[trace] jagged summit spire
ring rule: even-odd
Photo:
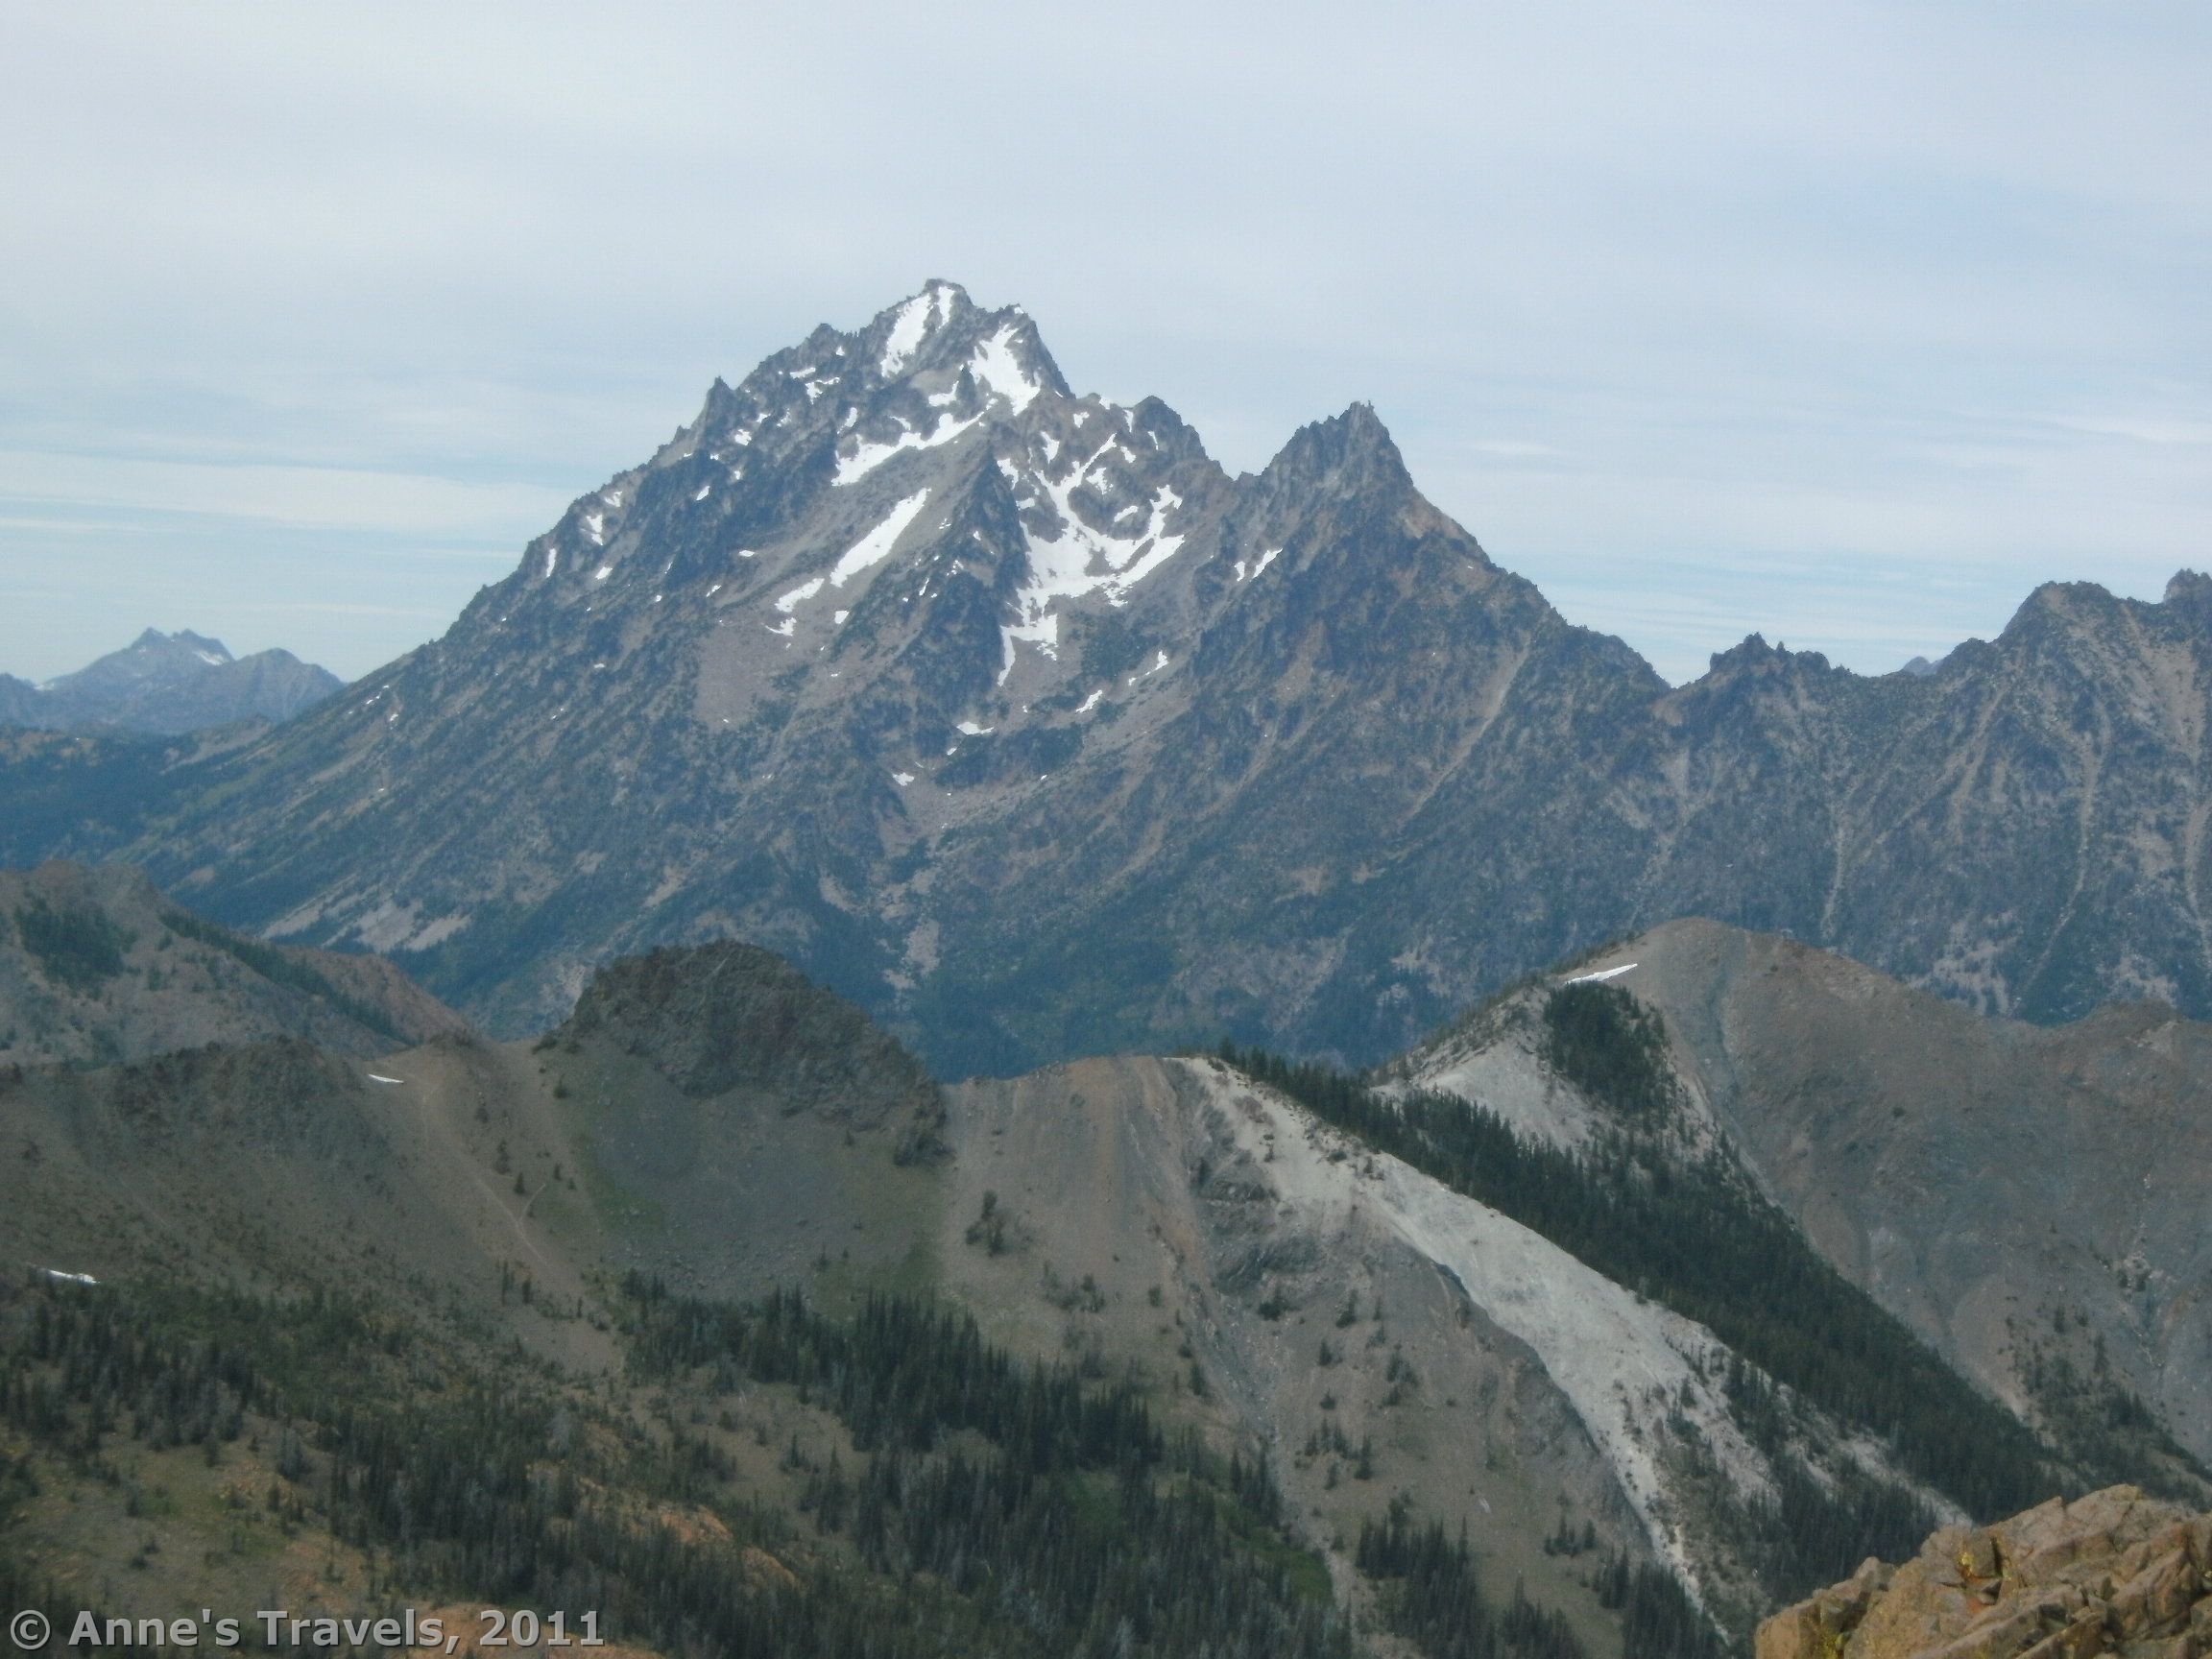
[[[896,376],[912,362],[933,336],[945,330],[955,319],[975,309],[964,286],[932,277],[914,295],[878,313],[860,338],[881,348],[878,370],[887,378]]]
[[[1292,479],[1310,481],[1328,480],[1334,489],[1361,492],[1381,486],[1412,489],[1412,481],[1396,445],[1370,403],[1356,400],[1340,414],[1302,426],[1267,465],[1262,478],[1277,482]]]
[[[2202,605],[2212,601],[2212,577],[2192,568],[2182,567],[2169,580],[2163,591],[2162,602],[2172,604],[2180,601],[2195,605]]]
[[[883,389],[921,380],[935,388],[938,377],[971,375],[982,395],[1001,398],[1019,414],[1042,393],[1073,396],[1028,316],[1018,305],[987,310],[975,304],[964,285],[933,276],[913,294],[881,310],[866,325],[847,335],[828,328],[817,339],[866,381]]]

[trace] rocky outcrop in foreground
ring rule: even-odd
[[[2133,1486],[2114,1486],[2068,1504],[2057,1499],[1987,1528],[1947,1527],[1932,1535],[1915,1559],[1894,1569],[1870,1557],[1852,1577],[1764,1622],[1757,1634],[1757,1659],[2198,1659],[2212,1652],[2212,1517],[2152,1499]]]

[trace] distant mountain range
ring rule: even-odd
[[[249,719],[283,722],[333,694],[345,684],[326,670],[276,648],[235,660],[222,642],[185,631],[168,635],[149,628],[131,645],[101,658],[81,670],[36,685],[0,673],[0,725],[59,729],[111,727],[151,733],[176,734]]]
[[[2212,1080],[2212,579],[2183,571],[2153,605],[2077,585],[2039,588],[1999,637],[1874,679],[1750,638],[1674,689],[1621,642],[1573,626],[1421,496],[1371,409],[1306,426],[1260,474],[1229,477],[1167,408],[1073,395],[1025,317],[936,282],[850,334],[825,328],[726,386],[653,457],[583,497],[437,640],[309,708],[281,700],[292,659],[160,634],[41,689],[0,681],[0,1603],[141,1613],[423,1600],[610,1608],[621,1652],[1127,1653],[1721,1659],[1774,1607],[1953,1524],[2127,1479],[2200,1506],[2212,1495],[2212,1314],[2204,1304]],[[1772,1627],[1840,1646],[1835,1595]]]
[[[1302,429],[1259,474],[1229,477],[1164,403],[1118,406],[1070,390],[1027,317],[937,281],[850,333],[824,327],[726,386],[653,455],[579,498],[443,636],[269,733],[243,742],[0,739],[0,787],[21,804],[6,856],[127,857],[227,924],[277,938],[386,951],[493,1031],[525,1032],[561,1016],[601,961],[661,943],[736,935],[776,949],[881,1017],[944,1075],[1007,1073],[1072,1055],[1236,1039],[1365,1063],[1397,1051],[1486,993],[1568,953],[1683,915],[1794,934],[1987,1013],[2059,1022],[2121,998],[2212,1014],[2212,580],[2184,571],[2152,605],[2075,584],[2037,589],[2000,637],[1907,672],[1868,679],[1752,637],[1673,689],[1623,642],[1574,626],[1419,494],[1383,425],[1364,404]]]

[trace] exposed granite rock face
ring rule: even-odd
[[[2148,1497],[2137,1488],[2118,1485],[2069,1503],[2056,1500],[1987,1528],[1947,1527],[1932,1535],[1915,1559],[1893,1569],[1870,1558],[1851,1578],[1764,1622],[1757,1635],[1757,1659],[2196,1659],[2212,1650],[2212,1519]]]

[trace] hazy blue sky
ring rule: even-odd
[[[2200,0],[1509,6],[880,6],[12,5],[0,12],[0,669],[43,679],[156,626],[214,633],[239,652],[282,643],[350,677],[432,636],[565,504],[687,421],[715,373],[733,378],[822,320],[850,327],[938,274],[1029,309],[1075,387],[1176,406],[1231,469],[1259,468],[1301,421],[1372,400],[1429,494],[1575,619],[1623,636],[1676,680],[1752,629],[1873,672],[1998,629],[2036,582],[2078,578],[2154,598],[2174,568],[2212,562],[2212,9]]]

